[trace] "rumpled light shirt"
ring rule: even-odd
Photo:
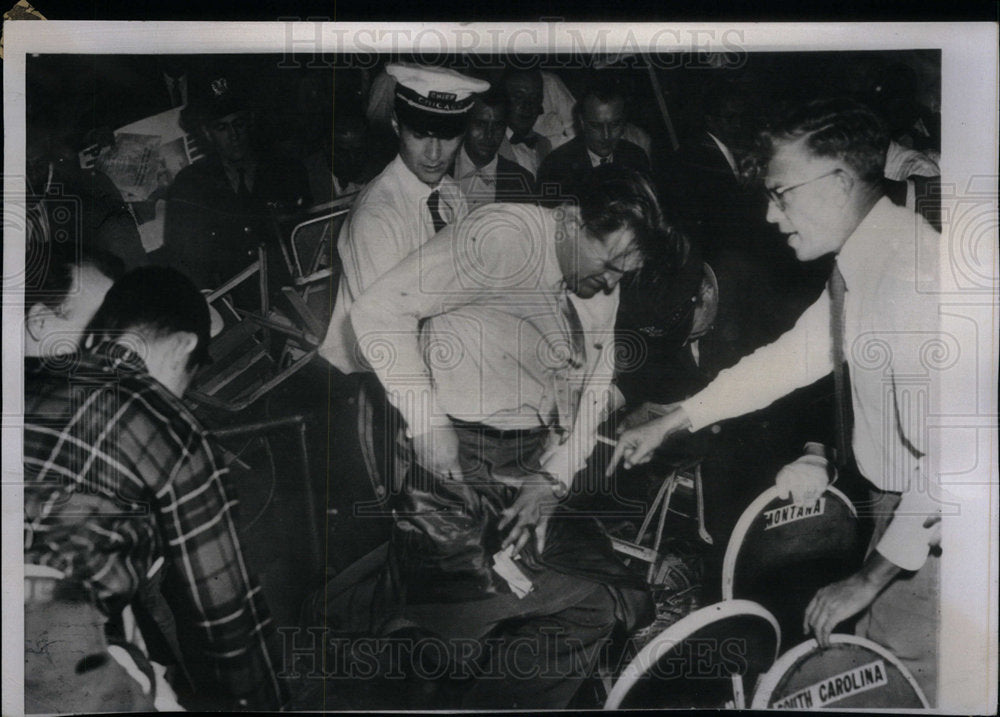
[[[449,226],[373,285],[355,304],[350,316],[362,351],[414,435],[448,422],[448,416],[505,429],[554,427],[543,467],[567,487],[592,450],[598,425],[606,416],[614,367],[613,330],[618,301],[618,290],[584,300],[566,291],[554,248],[558,237],[557,210],[528,205],[491,204],[472,212],[465,220]],[[584,356],[578,358],[563,302],[572,301],[582,329]]]
[[[848,239],[836,259],[846,282],[845,311],[845,353],[849,368],[854,419],[852,443],[857,463],[864,477],[881,490],[903,493],[893,520],[876,550],[903,569],[917,570],[927,558],[929,531],[922,526],[927,516],[940,510],[936,455],[926,455],[928,406],[936,404],[940,391],[940,371],[935,369],[932,353],[940,347],[939,280],[936,269],[941,236],[910,210],[894,206],[887,197],[880,200]],[[826,290],[787,333],[720,374],[706,389],[680,404],[696,429],[765,407],[796,388],[810,384],[832,371],[829,294]]]
[[[336,302],[328,330],[318,353],[344,373],[368,370],[357,351],[357,341],[348,316],[354,302],[372,284],[435,234],[427,200],[433,188],[419,180],[397,156],[358,196],[340,231],[338,249],[343,268]],[[467,206],[458,185],[446,175],[438,185],[441,195],[441,212],[448,221],[460,220],[467,212]]]
[[[463,195],[466,199],[470,211],[485,204],[494,203],[496,196],[498,155],[494,155],[493,160],[481,167],[477,167],[469,157],[463,146],[458,155],[454,171],[454,178],[458,183]]]

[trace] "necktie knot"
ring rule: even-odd
[[[599,162],[600,165],[606,165],[611,164],[612,160],[610,156],[606,156],[608,157],[602,157]]]

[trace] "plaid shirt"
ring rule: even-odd
[[[178,616],[194,625],[199,649],[212,661],[215,680],[236,698],[258,707],[279,707],[284,689],[278,677],[280,652],[276,647],[275,633],[261,590],[243,560],[234,515],[236,502],[226,484],[226,469],[219,465],[199,423],[179,399],[149,375],[141,358],[121,345],[105,345],[92,354],[61,357],[26,375],[24,454],[25,490],[25,562],[52,566],[90,589],[100,607],[111,614],[131,600],[141,583],[156,572],[163,556],[169,578],[179,593]]]

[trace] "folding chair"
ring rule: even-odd
[[[282,287],[281,291],[297,315],[312,334],[321,338],[325,332],[339,278],[339,264],[334,250],[341,226],[357,195],[351,194],[292,215],[273,216],[275,228],[292,281],[291,285]]]
[[[637,709],[745,708],[759,677],[770,669],[778,658],[781,642],[780,628],[771,613],[755,602],[744,600],[729,600],[705,607],[682,618],[645,644],[624,668],[611,690],[604,706],[604,710]]]
[[[802,636],[802,617],[809,602],[819,588],[852,574],[862,563],[865,547],[856,510],[848,497],[831,485],[815,503],[800,506],[787,499],[779,498],[773,486],[764,491],[745,511],[733,531],[724,558],[722,573],[722,594],[724,599],[742,598],[756,601],[772,612],[791,642]]]
[[[887,649],[865,638],[844,634],[831,634],[828,648],[820,648],[815,639],[810,639],[785,652],[759,680],[751,705],[752,709],[792,709],[800,711],[828,708],[836,710],[910,710],[929,709],[930,705],[918,683],[902,662]]]
[[[649,563],[646,580],[653,584],[659,582],[657,573],[661,566],[662,557],[659,551],[662,542],[667,514],[672,513],[696,521],[699,538],[710,545],[714,541],[705,528],[703,495],[700,459],[695,459],[681,464],[669,470],[662,480],[658,492],[645,516],[634,541],[629,541],[612,537],[612,543],[615,550],[625,555]],[[675,507],[671,507],[672,499],[679,492],[686,492],[694,499],[693,512],[684,512]],[[648,547],[641,544],[654,520],[656,520],[656,528],[652,545]]]
[[[226,326],[210,343],[209,352],[213,362],[198,373],[188,396],[197,404],[232,412],[240,411],[261,398],[307,365],[316,354],[317,337],[295,327],[285,318],[271,309],[268,296],[267,253],[262,244],[257,251],[258,259],[208,295],[207,300],[223,316]],[[299,356],[288,362],[275,360],[271,353],[274,336],[289,339],[306,348]],[[252,309],[239,307],[232,293],[255,279],[260,303]]]
[[[227,459],[227,465],[237,464],[245,470],[251,469],[238,457],[249,443],[255,440],[269,441],[274,433],[294,428],[296,434],[299,466],[299,478],[305,504],[309,552],[313,569],[320,570],[324,562],[322,537],[316,498],[311,479],[306,433],[306,418],[300,414],[287,417],[215,429],[208,432],[210,437],[220,442]],[[223,444],[238,441],[243,442],[243,447],[235,453]]]

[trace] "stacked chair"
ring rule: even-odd
[[[605,709],[637,708],[874,709],[920,709],[929,706],[919,686],[900,661],[883,647],[852,634],[832,634],[827,649],[802,634],[802,614],[817,589],[857,571],[864,556],[864,544],[856,510],[847,497],[831,485],[816,503],[800,506],[779,498],[774,488],[767,489],[744,511],[729,541],[723,564],[723,601],[695,611],[671,625],[644,645],[619,675],[606,700]]]

